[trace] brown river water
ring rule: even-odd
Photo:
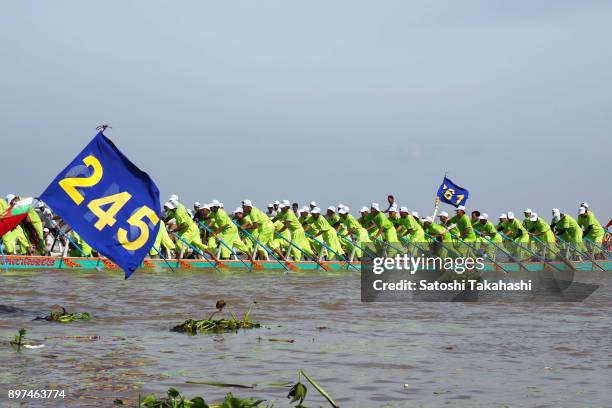
[[[118,272],[14,271],[0,274],[0,353],[0,406],[17,406],[7,400],[7,389],[65,389],[65,400],[25,400],[24,406],[110,407],[116,397],[133,406],[139,394],[162,393],[173,386],[189,397],[201,395],[209,402],[219,401],[226,392],[265,399],[279,407],[288,407],[287,388],[278,383],[296,382],[296,372],[302,368],[343,407],[612,407],[612,274],[591,273],[590,280],[602,286],[583,303],[361,303],[359,273],[231,272],[137,272],[126,282]],[[191,336],[168,331],[186,318],[207,318],[220,297],[231,303],[234,311],[241,315],[253,299],[259,301],[251,316],[264,327],[236,333]],[[54,304],[63,306],[70,311],[87,311],[93,315],[90,321],[65,324],[31,320],[37,315],[45,315]],[[20,327],[26,327],[31,343],[45,343],[45,348],[18,352],[7,343]],[[185,382],[190,381],[212,381],[256,386],[251,389],[223,388]],[[305,380],[309,391],[305,404],[310,407],[329,406]],[[74,338],[68,336],[100,336],[97,340]],[[269,341],[276,338],[295,342]],[[6,305],[20,309],[7,311]]]

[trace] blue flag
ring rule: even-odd
[[[126,279],[139,267],[147,253],[153,245],[160,227],[160,210],[159,190],[148,174],[138,168],[100,131],[65,169],[61,171],[39,198],[49,206],[93,248],[114,262],[124,270]]]
[[[469,191],[466,189],[455,184],[449,179],[446,176],[443,181],[438,190],[437,195],[441,201],[456,207],[463,205],[467,202],[469,195]]]

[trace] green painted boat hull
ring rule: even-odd
[[[78,257],[62,258],[39,256],[5,256],[6,267],[10,270],[42,270],[119,270],[117,266],[106,258],[82,258]],[[143,262],[140,271],[166,269],[170,269],[169,265],[176,269],[214,270],[216,266],[221,269],[248,269],[244,264],[251,265],[249,261],[229,260],[221,261],[217,264],[211,261],[203,260],[172,260],[148,259]],[[612,271],[612,260],[600,260],[595,263],[588,261],[571,262],[576,271]],[[548,263],[536,262],[523,262],[522,264],[528,271],[540,271],[552,268],[560,270],[567,270],[571,267],[563,262],[552,262]],[[352,262],[350,267],[347,262],[335,261],[326,261],[322,263],[326,270],[337,271],[351,271],[355,272],[361,268],[360,262]],[[521,266],[516,263],[501,263],[497,266],[491,263],[485,263],[484,271],[498,271],[517,272],[521,270]],[[310,261],[288,262],[289,269],[294,270],[311,271],[324,270],[317,263]],[[251,270],[287,270],[277,261],[256,261]]]

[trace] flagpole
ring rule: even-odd
[[[436,196],[434,207],[434,211],[432,217],[434,220],[434,222],[438,211],[440,202],[440,198]]]

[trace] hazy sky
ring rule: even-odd
[[[503,209],[518,212],[528,206],[549,219],[552,206],[575,214],[579,203],[587,199],[603,223],[612,215],[612,23],[612,1],[306,1],[99,1],[7,1],[0,12],[0,124],[2,176],[0,194],[37,195],[94,135],[96,125],[108,121],[113,127],[106,135],[157,182],[164,199],[176,192],[184,202],[222,200],[230,210],[246,197],[262,208],[273,199],[316,200],[323,206],[343,202],[354,210],[372,201],[384,202],[387,193],[394,193],[402,204],[425,213],[431,210],[435,193],[446,170],[454,181],[470,189],[469,209],[478,208],[496,217]]]

